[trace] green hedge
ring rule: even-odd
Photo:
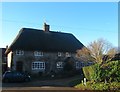
[[[120,69],[120,61],[111,61],[107,63],[102,65],[97,64],[85,67],[81,68],[83,69],[84,76],[85,76],[87,80],[92,81],[98,82],[103,81],[107,80],[105,81],[109,82],[116,81],[116,82],[120,82],[120,71],[119,73]]]
[[[84,76],[88,79],[86,80],[92,80],[96,79],[97,75],[96,75],[99,70],[99,66],[100,65],[96,64],[94,65],[93,65],[81,68],[83,69]]]
[[[87,80],[91,80],[93,78],[91,77],[94,72],[94,69],[92,68],[93,66],[94,65],[90,66],[81,68],[83,69],[84,76],[85,76]]]
[[[112,82],[113,81],[120,82],[120,61],[113,61],[111,62],[110,62],[106,64],[104,64],[101,68],[101,78],[102,80],[107,79],[107,81]]]
[[[98,92],[98,89],[100,92],[100,90],[103,92],[104,92],[108,91],[107,92],[111,91],[109,92],[118,92],[118,91],[120,88],[120,82],[116,82],[106,83],[102,82],[92,83],[88,81],[86,84],[88,84],[86,86],[82,84],[82,83],[75,86],[73,87],[78,88],[82,90],[97,90],[94,92]],[[102,90],[104,90],[106,91],[102,91]]]

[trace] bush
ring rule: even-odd
[[[92,75],[94,71],[91,66],[89,66],[81,68],[83,69],[84,76],[85,76],[87,80],[91,80],[92,79],[91,76]]]
[[[100,80],[100,71],[101,73],[100,69],[100,65],[98,64],[94,64],[96,65],[93,65],[81,68],[83,69],[83,72],[85,76],[87,79],[87,80],[94,81]]]
[[[101,74],[101,79],[102,81],[106,79],[108,82],[114,82],[112,81],[120,82],[120,71],[119,73],[120,67],[120,61],[112,61],[108,63],[103,65],[101,68],[102,73]]]
[[[120,61],[109,61],[111,62],[101,65],[97,64],[90,66],[85,67],[81,68],[83,69],[83,72],[85,76],[87,79],[88,80],[98,82],[102,81],[102,82],[106,80],[108,82],[114,82],[112,81],[120,82],[120,71],[119,73],[120,67]]]
[[[103,83],[96,83],[92,85],[92,89],[95,90],[108,90],[109,86],[109,84]]]
[[[101,90],[106,90],[107,92],[110,90],[120,90],[120,83],[118,82],[107,83],[105,84],[104,82],[100,82],[94,83],[88,82],[86,83],[87,85],[86,86],[82,84],[82,83],[75,86],[75,88],[78,88],[82,90],[98,90],[96,91]],[[117,91],[109,91],[111,92],[115,92]]]
[[[120,88],[120,81],[119,83],[117,82],[114,82],[110,83],[110,90],[119,90]]]

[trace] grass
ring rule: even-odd
[[[86,86],[81,83],[75,86],[75,88],[78,88],[82,90],[120,90],[120,82],[116,82],[108,83],[105,84],[104,82],[92,83],[88,81],[86,84]]]

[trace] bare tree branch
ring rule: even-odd
[[[108,61],[112,59],[116,53],[116,49],[114,48],[113,47],[108,41],[102,39],[98,39],[98,40],[92,42],[86,47],[88,48],[83,48],[82,50],[78,50],[77,53],[78,56],[81,60],[86,61],[91,61],[91,60],[98,63],[101,63],[105,60],[106,61]],[[103,60],[104,57],[105,59]],[[106,56],[108,57],[105,57]]]

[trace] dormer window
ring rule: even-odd
[[[24,55],[24,51],[22,50],[16,50],[16,55]]]
[[[34,56],[43,56],[43,52],[39,51],[34,51]]]
[[[67,52],[66,53],[66,57],[71,57],[71,54]]]
[[[58,52],[58,53],[59,58],[62,54],[61,52]]]

